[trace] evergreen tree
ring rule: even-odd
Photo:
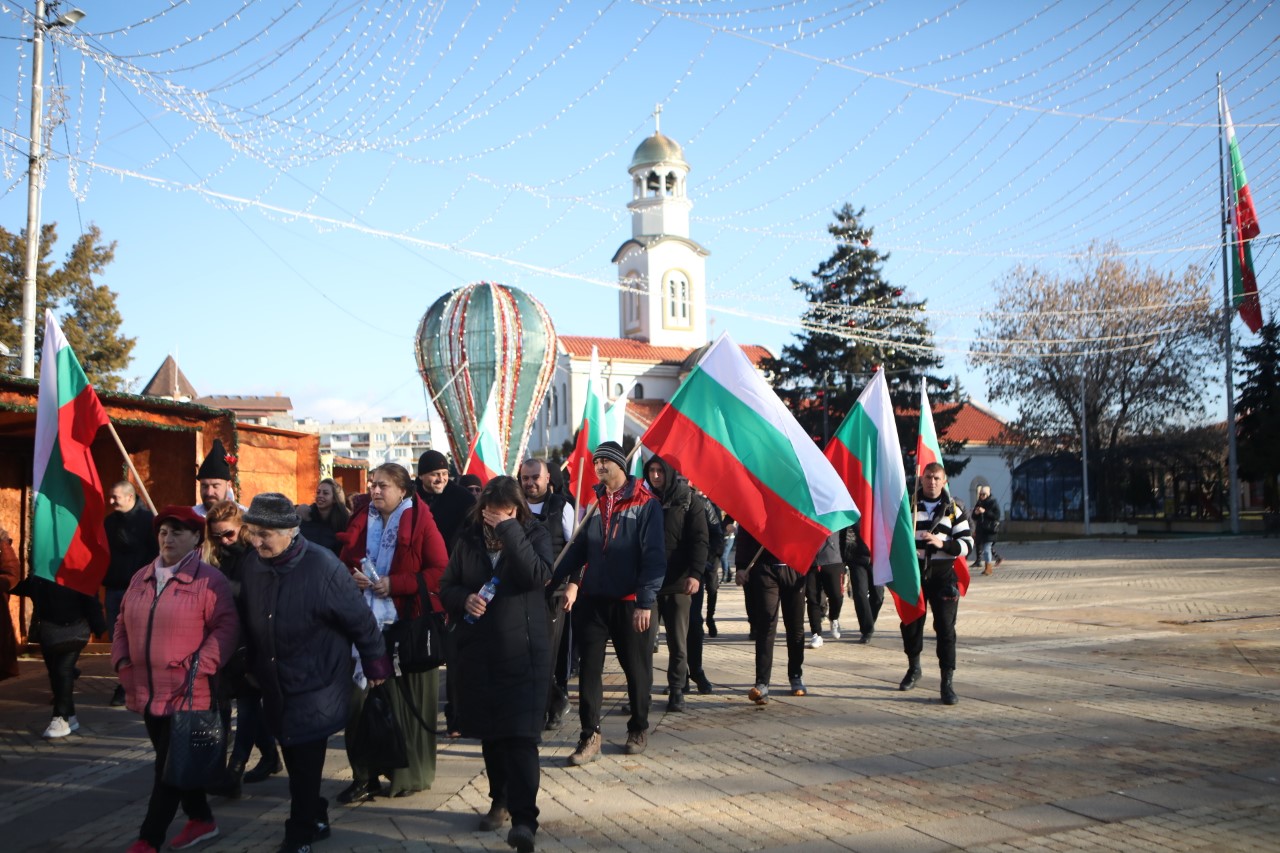
[[[1280,476],[1280,444],[1275,439],[1280,433],[1280,327],[1274,319],[1262,326],[1259,343],[1242,348],[1245,377],[1239,388],[1237,427],[1240,472],[1246,479],[1262,479],[1266,508],[1270,511],[1280,511],[1280,492],[1277,481]]]
[[[866,209],[856,211],[847,203],[834,213],[835,221],[827,228],[837,244],[834,253],[813,271],[811,280],[791,279],[793,288],[803,294],[809,304],[802,318],[803,331],[774,358],[761,365],[775,377],[775,389],[805,429],[821,444],[834,434],[878,366],[885,371],[895,408],[914,413],[898,416],[898,431],[911,475],[917,435],[920,379],[924,379],[934,408],[935,425],[940,435],[955,417],[955,410],[936,412],[937,404],[949,400],[950,379],[936,374],[943,364],[932,344],[932,331],[923,316],[926,302],[913,300],[882,277],[882,268],[889,255],[872,247],[873,230],[861,222]],[[968,460],[955,458],[963,444],[945,441],[943,448],[949,475],[957,474]]]
[[[57,240],[56,223],[42,225],[37,269],[36,350],[38,359],[43,340],[43,311],[51,308],[89,378],[99,390],[121,390],[125,382],[119,374],[128,364],[136,339],[121,336],[122,319],[116,304],[116,294],[107,287],[94,282],[114,257],[116,243],[102,244],[100,230],[92,225],[76,240],[60,267],[54,268],[49,257]],[[26,258],[26,232],[15,234],[0,227],[0,339],[15,355],[21,348],[22,297]],[[9,359],[5,371],[15,373],[19,368],[18,359]]]

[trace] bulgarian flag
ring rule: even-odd
[[[498,386],[494,384],[478,425],[478,429],[462,472],[475,475],[484,483],[505,473],[505,466],[501,443],[498,438],[499,432],[493,390]]]
[[[636,383],[634,377],[627,384],[620,396],[607,406],[605,414],[607,429],[605,436],[607,440],[615,441],[621,445],[624,439],[627,399]],[[643,461],[641,449],[633,451],[630,474],[640,479],[643,475]]]
[[[570,454],[566,463],[569,490],[576,500],[580,515],[595,499],[594,487],[598,482],[594,469],[592,455],[600,443],[608,439],[605,411],[602,397],[598,391],[600,373],[597,351],[593,345],[584,407],[574,449]]]
[[[109,424],[108,416],[51,312],[46,309],[38,395],[34,450],[31,573],[88,595],[96,596],[110,561],[103,523],[105,513],[103,488],[90,448],[100,428]]]
[[[840,476],[726,332],[707,351],[642,437],[644,446],[670,463],[746,529],[775,556],[803,575],[830,534],[858,521],[859,511]]]
[[[925,466],[935,462],[943,465],[943,459],[933,419],[924,379],[921,378],[920,419],[916,455],[916,481],[918,485]],[[954,566],[961,595],[965,595],[970,582],[967,559],[964,555],[956,558]]]
[[[1220,92],[1221,102],[1231,160],[1229,210],[1233,231],[1232,271],[1233,303],[1238,310],[1243,321],[1252,332],[1259,332],[1263,323],[1252,257],[1250,241],[1260,233],[1260,227],[1226,99],[1225,92]]]
[[[890,588],[902,621],[913,621],[925,613],[914,532],[914,510],[907,486],[902,454],[887,382],[883,371],[878,369],[825,450],[825,454],[843,480],[863,515],[859,527],[859,535],[870,550],[874,583]]]

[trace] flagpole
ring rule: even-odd
[[[129,454],[125,448],[114,426],[108,417],[107,426],[110,433],[123,457],[132,476],[136,482],[146,504],[154,516],[157,510]]]
[[[591,503],[584,517],[575,527],[553,564],[552,569],[553,574],[570,547],[581,531],[599,508],[599,501]],[[625,470],[629,470],[633,458],[639,451],[641,446],[638,441],[626,458],[627,466]],[[581,470],[581,460],[579,466]]]
[[[1219,142],[1219,163],[1223,284],[1223,342],[1225,357],[1226,425],[1228,443],[1228,503],[1231,534],[1240,534],[1238,458],[1233,376],[1232,323],[1232,305],[1228,253],[1230,246],[1228,239],[1228,204],[1224,169],[1225,159],[1223,139],[1225,128],[1220,70],[1217,75]]]

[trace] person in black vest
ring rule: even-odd
[[[440,451],[428,450],[420,456],[417,467],[418,473],[416,491],[419,499],[427,506],[444,541],[447,553],[451,554],[457,539],[477,499],[472,493],[452,479],[447,458]],[[460,730],[455,716],[457,705],[456,680],[446,676],[453,658],[451,632],[445,632],[443,645],[446,659],[445,703],[446,735],[451,738],[460,737]]]
[[[543,459],[529,458],[522,463],[520,471],[520,484],[531,513],[546,527],[550,535],[552,562],[557,558],[572,535],[575,519],[574,508],[564,496],[551,490],[551,469]],[[545,730],[559,729],[571,706],[568,694],[568,665],[561,666],[557,661],[549,686],[545,718]],[[549,617],[549,649],[559,660],[562,641],[566,635],[565,625],[570,621],[563,608],[565,583],[555,586],[548,586],[546,593]]]
[[[138,503],[135,487],[129,481],[120,481],[113,486],[108,497],[108,503],[112,510],[103,521],[110,553],[110,562],[103,581],[108,641],[112,640],[120,606],[134,573],[158,556],[157,539],[152,530],[153,512]],[[123,684],[117,684],[110,703],[117,708],[125,704],[125,690]]]

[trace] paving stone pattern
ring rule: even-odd
[[[625,756],[624,681],[611,658],[607,674],[603,757],[580,769],[563,765],[577,738],[577,714],[543,742],[540,849],[579,851],[879,851],[1278,850],[1280,834],[1280,556],[1266,539],[1219,540],[1050,542],[1001,545],[1006,562],[993,577],[977,576],[959,612],[958,706],[941,706],[931,638],[926,644],[923,681],[914,692],[896,690],[905,665],[892,606],[887,604],[871,644],[859,645],[851,607],[844,613],[845,638],[805,652],[806,697],[785,695],[785,649],[776,651],[775,697],[763,708],[744,699],[754,672],[739,589],[723,587],[717,617],[721,635],[707,644],[706,665],[716,693],[689,696],[684,714],[664,714],[665,697],[655,695],[648,753]],[[54,744],[39,738],[48,718],[48,684],[40,659],[24,660],[22,677],[0,684],[0,850],[123,851],[136,836],[150,788],[153,754],[138,716],[107,705],[114,683],[105,654],[82,657],[76,700],[81,732]],[[441,739],[438,776],[430,792],[332,809],[333,835],[317,851],[506,851],[505,833],[474,830],[489,801],[478,743]],[[199,849],[219,851],[275,850],[289,809],[284,774],[246,789],[240,801],[212,800],[222,835]],[[331,799],[351,780],[340,736],[331,740],[323,792]]]

